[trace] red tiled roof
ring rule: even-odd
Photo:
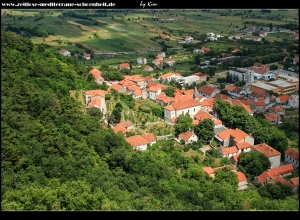
[[[101,76],[102,72],[95,68],[91,69],[93,70],[90,70],[89,74],[90,73],[95,77],[93,78],[97,79]]]
[[[139,87],[135,85],[131,85],[126,87],[127,89],[127,90],[131,91],[135,91],[140,90],[140,87]]]
[[[214,169],[210,167],[202,167],[203,170],[209,175],[214,173]]]
[[[267,68],[261,67],[263,68],[256,68],[252,67],[249,69],[259,74],[263,74],[268,71],[268,66]]]
[[[195,125],[199,124],[199,120],[194,120],[193,119],[192,124]]]
[[[193,100],[193,99],[191,100],[186,100],[172,103],[171,106],[173,106],[174,109],[179,110],[188,108],[196,106],[199,106],[200,105],[199,101]],[[169,106],[164,107],[169,110],[167,107]]]
[[[122,86],[118,84],[112,84],[111,86],[111,90],[112,89],[116,91],[120,91],[118,90],[122,89]]]
[[[217,90],[217,88],[211,86],[205,85],[201,86],[200,86],[198,90],[198,91],[203,93],[206,94],[210,95],[214,92],[213,91]]]
[[[203,47],[200,49],[206,52],[208,52],[210,49],[206,47]]]
[[[130,131],[124,127],[120,124],[117,124],[113,129],[115,133],[118,133],[120,131],[124,134]]]
[[[149,88],[153,86],[157,86],[158,84],[159,83],[152,82],[148,82],[146,86]]]
[[[165,93],[163,92],[160,93],[160,94],[156,96],[156,100],[161,101],[163,101],[166,97]]]
[[[214,97],[215,98],[220,98],[224,100],[228,100],[230,97],[224,94],[218,93],[216,93]]]
[[[239,159],[240,154],[237,154],[233,156],[234,161],[237,163],[238,161],[238,157]]]
[[[131,136],[127,138],[124,139],[132,146],[135,147],[142,145],[148,144],[148,141],[143,138],[143,137],[139,135],[134,135],[136,136]]]
[[[68,50],[62,49],[59,51],[63,53],[67,51]]]
[[[143,92],[140,88],[139,90],[135,90],[134,93],[135,96],[138,96],[142,94]]]
[[[145,70],[151,68],[151,66],[147,65],[144,67]],[[145,78],[145,80],[146,80],[146,79]]]
[[[246,176],[244,175],[245,174],[239,171],[236,172],[239,182],[242,182],[247,180]]]
[[[184,140],[188,141],[189,139],[193,134],[191,131],[187,131],[185,132],[184,132],[180,134],[179,133],[179,137],[184,139]]]
[[[285,101],[290,99],[291,97],[291,96],[287,94],[283,94],[285,95],[279,96],[277,97],[281,100],[279,101]]]
[[[202,76],[206,76],[207,75],[201,72],[198,72],[193,74],[200,77]]]
[[[234,137],[235,142],[239,142],[244,138],[248,136],[251,136],[249,135],[243,131],[237,128],[235,130],[233,129],[228,129],[220,132],[218,135],[222,140],[224,140],[231,136]]]
[[[202,110],[200,110],[195,116],[194,114],[194,118],[200,121],[200,122],[204,120],[205,119],[211,119],[215,118],[214,116]]]
[[[88,104],[89,107],[98,106],[100,109],[101,105],[101,101],[99,99],[95,99],[89,103]]]
[[[299,186],[299,177],[293,177],[295,178],[291,178],[290,181],[294,186]]]
[[[125,120],[127,121],[121,123],[119,124],[126,128],[133,125],[131,121],[130,120]]]
[[[86,57],[90,57],[92,55],[88,54],[83,55]]]
[[[259,144],[252,146],[252,148],[261,153],[267,156],[267,157],[271,157],[279,155],[281,155],[281,153],[270,146],[264,143],[260,144]]]
[[[285,155],[287,155],[294,159],[295,161],[296,159],[299,163],[299,152],[298,152],[292,148],[288,148],[285,152]]]
[[[122,68],[126,68],[130,67],[129,63],[122,63],[124,64],[119,64],[119,67]]]
[[[105,93],[107,93],[103,90],[89,90],[84,93],[87,95],[91,95],[92,97],[99,96],[105,97]]]
[[[265,118],[271,122],[275,121],[276,120],[280,121],[281,119],[280,115],[279,115],[275,113],[268,112],[264,114]]]
[[[165,73],[167,74],[162,75],[159,77],[157,78],[165,79],[171,76],[175,75],[175,73],[169,72],[170,73]]]
[[[242,34],[236,34],[236,36],[242,36]]]
[[[250,114],[254,113],[253,112],[250,108],[250,107],[244,104],[241,100],[237,99],[233,99],[232,102],[233,105],[238,105],[244,107],[245,110]]]
[[[276,113],[281,112],[285,112],[285,111],[282,107],[278,106],[276,106],[268,108],[268,110]]]
[[[222,121],[218,119],[217,119],[213,121],[215,125],[220,124],[222,124]]]
[[[282,175],[293,172],[294,170],[294,168],[292,164],[288,164],[286,165],[281,166],[274,168],[268,169],[267,171],[269,175],[273,177],[277,176]]]
[[[151,76],[148,76],[144,77],[145,82],[146,81],[148,81],[152,80],[152,77]],[[145,66],[145,68],[146,68],[146,67]]]
[[[239,150],[251,147],[252,145],[250,143],[246,142],[240,142],[242,143],[237,143],[236,145]]]
[[[233,154],[234,153],[238,153],[238,150],[236,146],[230,146],[232,147],[222,148],[221,150],[223,154],[224,155]]]
[[[135,81],[134,83],[133,81],[126,79],[123,80],[118,83],[123,86],[126,86],[135,85]]]
[[[148,141],[148,143],[156,141],[156,139],[153,133],[150,133],[148,134],[140,136],[143,138],[147,141]]]
[[[262,102],[255,102],[255,104],[257,107],[260,106],[266,106],[266,104],[263,100]]]
[[[229,91],[233,91],[235,87],[233,84],[230,84],[226,86],[225,89],[225,90]]]

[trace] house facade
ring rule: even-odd
[[[165,107],[164,108],[164,119],[170,123],[174,123],[177,117],[178,118],[181,114],[185,114],[188,113],[192,119],[196,113],[197,114],[201,109],[201,106],[199,101],[192,99],[189,100],[181,101],[177,102],[173,102],[173,103]]]
[[[137,63],[140,64],[147,64],[147,59],[142,57],[138,57],[140,58],[137,58]]]
[[[248,182],[246,177],[245,174],[239,171],[236,172],[238,179],[238,190],[240,191],[244,190],[248,188]]]
[[[198,136],[192,132],[191,131],[187,131],[185,132],[184,132],[178,135],[178,139],[181,140],[183,139],[185,142],[185,144],[189,144],[193,142],[197,142],[198,140]]]
[[[285,152],[284,163],[287,164],[292,164],[294,168],[298,173],[299,169],[299,152],[298,152],[292,148],[288,148]]]

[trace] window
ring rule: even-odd
[[[194,107],[194,111],[195,113],[195,109]]]

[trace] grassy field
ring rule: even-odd
[[[150,40],[150,38],[157,37],[160,33],[165,32],[170,33],[172,40],[165,42],[172,47],[178,47],[176,40],[181,39],[188,34],[196,35],[211,32],[228,36],[235,34],[235,30],[244,27],[243,22],[247,21],[268,24],[272,23],[274,28],[278,24],[293,23],[298,23],[297,10],[274,10],[270,13],[263,13],[259,10],[253,10],[250,12],[243,10],[216,9],[207,11],[203,10],[159,10],[155,11],[145,10],[125,10],[117,12],[112,11],[95,13],[90,10],[74,10],[77,14],[89,16],[89,20],[62,15],[62,10],[1,10],[1,26],[5,28],[9,25],[16,27],[27,27],[31,28],[38,27],[42,28],[53,34],[59,39],[65,42],[81,43],[88,48],[95,51],[112,52],[117,52],[138,50],[157,49],[162,47],[157,42]],[[289,39],[293,35],[280,34],[268,35],[266,39],[275,40],[286,38]],[[59,45],[57,42],[51,41],[44,42],[60,49],[65,44]],[[34,38],[34,43],[40,43],[44,40],[41,38]],[[65,46],[70,50],[75,50],[75,45]],[[44,19],[36,20],[41,14],[44,14]],[[227,45],[223,44],[218,47],[226,49]],[[151,19],[154,17],[161,21],[159,23]],[[241,13],[241,15],[236,14]]]

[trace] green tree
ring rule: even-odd
[[[174,97],[175,97],[175,92],[176,88],[174,87],[167,87],[167,88],[162,91],[167,95],[165,96]]]
[[[181,114],[176,120],[175,131],[175,135],[177,136],[181,133],[185,132],[189,130],[192,130],[194,126],[193,127],[192,120],[192,119],[188,113],[184,114],[186,115]]]
[[[204,141],[207,142],[213,138],[215,134],[214,131],[214,125],[212,120],[210,119],[204,119],[204,120],[197,124],[194,129],[195,130],[195,134],[199,137],[199,139]]]
[[[268,157],[263,154],[260,153],[255,150],[251,150],[251,151],[246,153],[242,152],[239,157],[238,163],[238,167],[240,167],[242,171],[245,171],[245,173],[249,178],[253,180],[255,176],[257,176],[261,174],[263,172],[270,168],[271,164]]]

